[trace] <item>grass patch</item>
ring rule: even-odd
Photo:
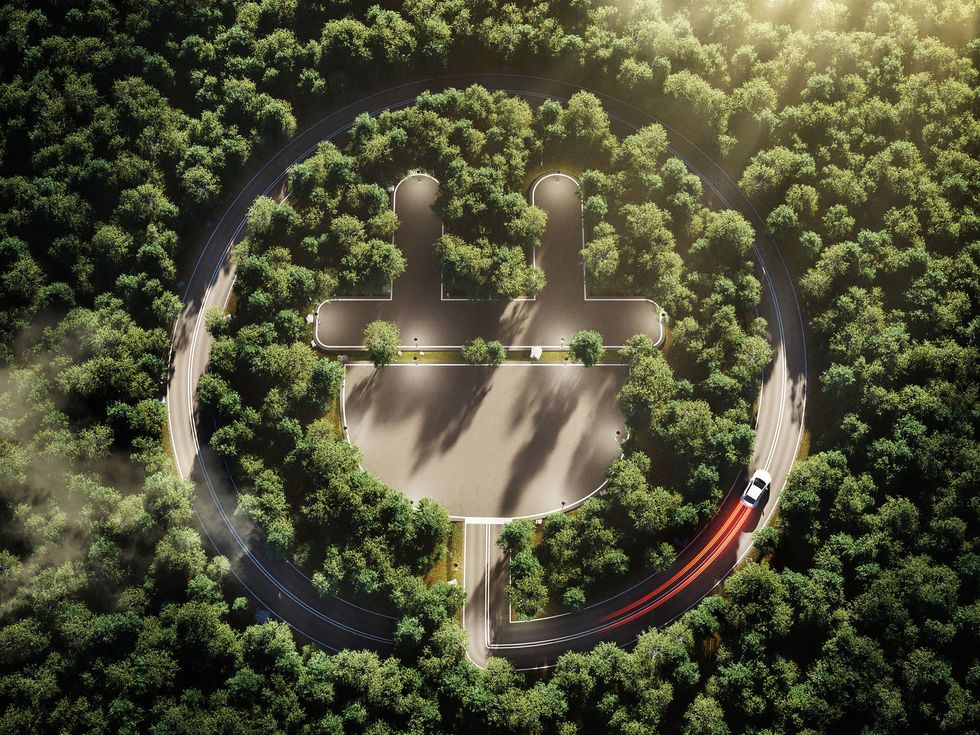
[[[551,351],[544,351],[540,359],[535,362],[544,363],[556,363],[565,362],[567,357],[568,364],[578,364],[571,356],[567,350],[553,350]],[[529,350],[518,350],[520,351],[508,352],[508,359],[519,360],[529,360]]]
[[[169,457],[174,473],[179,474],[177,462],[174,452],[171,438],[169,421],[165,421],[163,425],[161,436],[161,441],[165,454]]]
[[[798,461],[804,459],[809,456],[810,452],[811,434],[809,428],[805,427],[802,432],[798,451],[795,459]]]
[[[397,356],[394,361],[398,363],[442,363],[447,362],[452,363],[463,362],[461,355],[458,351],[418,351],[413,350],[403,350],[401,355]]]
[[[548,602],[540,613],[530,618],[518,615],[516,619],[531,621],[571,612],[559,601],[550,596]]]
[[[565,362],[569,365],[581,366],[581,363],[574,358],[567,349],[565,350],[559,350],[545,351],[537,362],[546,363],[560,363]],[[606,349],[598,364],[620,364],[624,361],[618,350]],[[519,357],[515,356],[511,357],[514,353],[508,353],[508,359],[519,360],[529,360],[528,351],[514,351],[519,353],[523,356]]]
[[[506,297],[495,291],[487,285],[457,281],[447,281],[442,288],[446,298],[457,299],[480,302],[497,302],[506,303],[512,301],[512,297]],[[531,258],[528,250],[526,256],[529,263]]]
[[[388,298],[391,296],[392,282],[387,279],[383,279],[373,276],[346,289],[343,289],[342,293],[334,295],[333,298],[363,298],[367,299],[380,298]]]
[[[339,395],[333,400],[330,410],[323,416],[333,424],[340,436],[343,436],[343,424],[342,415],[340,409],[340,400]]]
[[[423,577],[425,584],[430,587],[439,582],[454,583],[461,588],[463,587],[463,553],[464,521],[451,521],[450,530],[446,543],[446,552],[442,557]],[[462,623],[460,610],[458,622]]]
[[[413,349],[404,350],[393,360],[393,364],[416,363],[431,363],[468,364],[464,361],[460,352],[451,350],[424,351],[424,355]],[[567,362],[571,366],[581,366],[579,362],[573,358],[567,350],[563,351],[559,350],[545,351],[539,360],[531,361],[529,349],[507,350],[506,361],[514,363],[558,363]],[[345,350],[332,353],[334,357],[340,354],[346,355],[349,363],[369,363],[370,359],[365,350]],[[606,350],[599,364],[621,364],[623,360],[618,350]]]

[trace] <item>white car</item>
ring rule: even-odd
[[[741,497],[742,504],[749,508],[753,508],[757,507],[761,499],[771,485],[772,478],[768,472],[760,469],[753,474]]]

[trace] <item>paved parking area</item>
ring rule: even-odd
[[[438,500],[454,516],[498,518],[545,514],[579,502],[602,485],[609,463],[619,455],[626,428],[615,396],[627,377],[624,367],[600,366],[589,369],[576,365],[506,365],[496,369],[456,365],[410,364],[375,370],[372,366],[355,365],[348,368],[345,405],[348,436],[363,451],[363,464],[369,471],[413,498],[429,497]],[[439,184],[428,176],[410,176],[396,188],[395,207],[402,222],[395,240],[407,256],[408,269],[395,283],[390,300],[336,300],[320,306],[316,336],[321,346],[347,349],[360,345],[362,327],[373,319],[388,319],[400,326],[403,347],[429,349],[457,346],[476,336],[498,339],[508,346],[562,348],[578,329],[598,329],[607,345],[621,345],[630,336],[644,331],[659,342],[661,334],[657,306],[647,301],[586,299],[581,262],[582,222],[576,182],[567,176],[549,175],[539,180],[534,192],[535,203],[548,211],[549,221],[535,260],[545,271],[548,284],[535,300],[492,302],[446,301],[432,247],[442,228],[430,209]]]
[[[611,461],[618,457],[625,428],[616,395],[626,376],[625,368],[612,366],[508,365],[497,368],[426,364],[418,366],[402,364],[376,370],[370,365],[350,365],[345,388],[345,412],[349,438],[363,451],[363,467],[415,500],[426,496],[441,502],[453,516],[506,518],[547,513],[580,500],[598,488]]]

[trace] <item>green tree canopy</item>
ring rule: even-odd
[[[399,351],[400,339],[400,332],[392,322],[376,321],[367,325],[364,330],[364,344],[370,358],[376,367],[382,367],[390,363]]]

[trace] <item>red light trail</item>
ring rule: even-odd
[[[601,622],[616,618],[640,606],[673,586],[668,593],[638,611],[604,627],[604,631],[614,629],[648,613],[673,597],[685,588],[698,577],[700,573],[718,558],[742,529],[745,521],[753,510],[739,504],[707,544],[683,567],[669,579],[654,590],[624,607],[601,618]],[[698,565],[693,574],[686,574],[694,565]]]

